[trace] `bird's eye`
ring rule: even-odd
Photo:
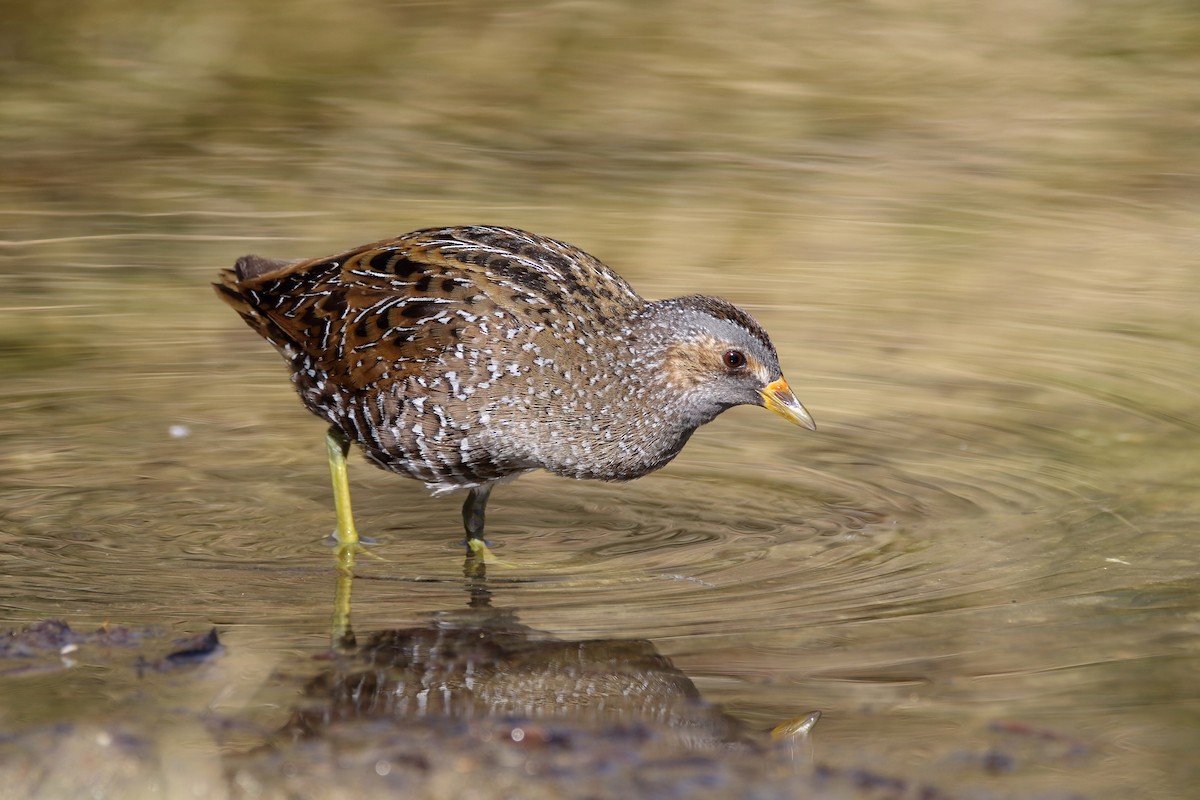
[[[728,350],[723,355],[723,363],[727,368],[736,370],[745,367],[747,363],[747,358],[740,350]]]

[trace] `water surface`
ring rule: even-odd
[[[91,639],[70,650],[8,651],[0,669],[0,721],[9,732],[0,767],[26,797],[104,788],[113,796],[153,796],[188,785],[213,796],[275,796],[301,777],[324,792],[471,790],[482,796],[658,791],[658,796],[835,796],[1104,797],[1188,797],[1200,775],[1198,469],[1200,410],[1196,187],[1178,127],[1196,116],[1175,100],[1195,90],[1167,28],[1126,31],[1101,14],[1080,41],[1049,16],[993,31],[950,15],[910,25],[876,9],[864,32],[824,51],[820,32],[859,30],[830,9],[762,24],[725,19],[731,41],[778,43],[723,52],[716,75],[686,45],[709,34],[684,26],[665,38],[643,27],[620,47],[584,51],[611,70],[634,52],[662,87],[641,86],[603,118],[610,140],[593,140],[572,92],[599,91],[584,73],[540,72],[558,50],[524,51],[509,89],[540,76],[546,130],[513,126],[512,107],[478,100],[470,118],[394,116],[393,91],[445,112],[465,88],[307,80],[291,57],[247,56],[245,86],[189,78],[195,116],[116,92],[111,102],[128,113],[80,139],[51,124],[64,109],[95,113],[96,99],[62,84],[38,107],[18,103],[54,65],[29,65],[7,90],[22,160],[1,195],[0,615],[9,629],[56,617],[80,633],[129,627],[131,640]],[[354,566],[352,624],[360,643],[403,642],[382,666],[363,652],[329,655],[337,573],[326,537],[333,524],[321,424],[299,407],[279,358],[216,299],[207,284],[241,253],[309,257],[432,224],[511,223],[575,243],[610,263],[648,297],[712,292],[750,309],[771,333],[790,381],[820,427],[809,434],[757,409],[734,409],[700,431],[667,469],[626,486],[533,475],[496,489],[488,529],[504,564],[464,575],[457,497],[429,498],[420,485],[351,461],[358,527],[377,542]],[[339,706],[342,688],[369,675],[380,697],[404,698],[412,685],[460,686],[485,666],[493,688],[438,706]],[[479,42],[524,41],[527,30],[616,43],[596,8],[580,22],[499,16],[471,34]],[[602,719],[558,714],[601,685],[627,696],[634,684],[662,692]],[[224,648],[205,660],[162,668],[175,639],[216,627]],[[1101,43],[1124,42],[1150,96],[1124,88]],[[420,19],[424,56],[448,71],[455,63],[438,20]],[[823,716],[806,739],[772,746],[767,731],[816,710]],[[462,635],[491,649],[457,659],[419,643]],[[227,112],[262,110],[243,131],[206,115],[219,85]],[[97,85],[160,91],[105,60]],[[708,86],[699,127],[672,88]],[[792,60],[799,31],[826,73]],[[947,69],[911,73],[918,52]],[[213,24],[241,17],[228,9],[190,20]],[[847,67],[880,60],[860,86]],[[987,43],[1009,45],[1002,75]],[[887,75],[892,99],[868,89]],[[176,70],[186,56],[154,51]],[[316,112],[287,93],[328,103]],[[356,109],[356,131],[335,109]],[[261,74],[296,78],[260,87]],[[1001,103],[976,103],[982,85]]]

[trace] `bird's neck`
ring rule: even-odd
[[[597,381],[587,409],[571,421],[578,426],[576,441],[587,440],[589,451],[586,458],[575,458],[553,471],[578,477],[623,480],[635,478],[660,468],[670,462],[679,452],[696,428],[712,420],[724,408],[697,404],[686,388],[672,382],[666,368],[670,337],[652,321],[649,325],[613,335],[612,346],[604,348],[585,368],[587,372],[616,378]]]

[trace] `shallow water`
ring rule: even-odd
[[[555,641],[645,641],[752,733],[819,709],[805,762],[960,791],[1032,797],[1063,790],[1096,797],[1180,793],[1192,778],[1197,732],[1195,385],[1191,367],[1200,362],[1190,296],[1164,293],[1149,316],[1134,323],[1088,311],[1125,305],[1124,291],[1091,286],[1077,307],[1015,305],[973,319],[961,313],[959,299],[933,291],[900,312],[868,303],[851,307],[800,297],[749,305],[772,332],[797,391],[819,420],[819,433],[803,433],[756,409],[735,409],[701,431],[669,469],[627,486],[578,483],[538,474],[499,488],[488,523],[502,564],[487,570],[485,603]],[[270,724],[328,646],[336,573],[325,537],[332,523],[320,425],[301,410],[274,355],[208,295],[215,246],[178,246],[171,280],[129,281],[101,270],[136,258],[121,239],[90,247],[77,297],[9,308],[9,314],[63,334],[53,359],[36,340],[16,351],[4,403],[3,607],[10,626],[55,616],[80,631],[102,623],[163,626],[174,635],[217,627],[227,644],[218,681],[148,683],[129,668],[133,657],[71,656],[72,666],[6,676],[5,719],[20,731],[65,721],[121,726],[138,734],[179,726],[162,703]],[[354,569],[352,620],[357,634],[408,628],[480,603],[480,581],[463,575],[456,498],[428,498],[420,486],[354,461],[352,479],[359,525],[377,541]],[[256,738],[243,733],[219,748],[227,770]],[[103,214],[71,217],[75,235],[101,228]],[[791,283],[780,277],[759,292],[783,293]],[[52,262],[55,244],[28,248]],[[10,290],[37,275],[9,274]],[[444,747],[468,746],[443,730]],[[154,754],[167,765],[187,751]]]
[[[1185,170],[1195,81],[1182,61],[1151,58],[1179,43],[1143,9],[1135,32],[1092,18],[1086,45],[1119,40],[1145,58],[1112,64],[1074,40],[1065,5],[987,32],[951,15],[910,24],[885,10],[776,12],[776,23],[727,20],[706,27],[735,42],[776,41],[695,58],[686,35],[629,40],[591,57],[603,75],[637,52],[653,81],[619,103],[571,104],[598,85],[583,72],[551,81],[537,68],[557,50],[524,51],[496,81],[515,93],[539,76],[546,131],[514,127],[509,105],[470,105],[478,116],[450,116],[468,85],[350,81],[355,65],[310,77],[304,51],[251,48],[244,59],[213,59],[246,70],[245,83],[204,80],[201,50],[153,51],[179,78],[123,77],[139,49],[92,63],[96,96],[42,64],[2,89],[10,171],[0,195],[0,626],[16,629],[53,617],[80,631],[132,629],[126,640],[8,640],[0,659],[0,774],[19,796],[279,796],[290,788],[330,797],[394,790],[409,796],[1113,797],[1191,797],[1200,778],[1200,579],[1200,329],[1195,176]],[[532,475],[496,489],[488,530],[502,564],[464,571],[458,503],[352,459],[351,482],[359,528],[376,541],[346,580],[334,567],[323,429],[296,401],[279,358],[218,301],[207,284],[241,253],[310,257],[430,224],[511,223],[575,243],[612,265],[648,297],[710,292],[749,308],[773,336],[790,382],[820,427],[809,434],[757,409],[736,408],[701,430],[667,469],[625,486]],[[380,667],[362,649],[330,655],[335,592],[352,589],[351,624],[360,644],[460,636],[482,650],[413,647]],[[586,47],[567,18],[487,17],[474,42],[525,41],[525,24],[563,34],[562,47]],[[369,675],[377,700],[436,684],[450,713],[343,701]],[[604,718],[565,714],[565,676],[610,697],[645,697]],[[420,19],[418,58],[488,73],[487,59],[461,65],[437,20]],[[168,662],[174,639],[216,628],[224,647],[193,664]],[[684,87],[736,87],[695,107],[738,111],[697,124],[676,105]],[[771,746],[768,730],[819,710],[809,737]],[[776,74],[803,35],[818,75]],[[117,112],[77,138],[60,119],[95,113],[103,96]],[[442,109],[445,123],[400,115],[390,92],[419,99],[399,108]],[[243,13],[214,5],[201,43]],[[888,77],[887,97],[854,78],[857,63]],[[493,694],[457,694],[485,668]],[[622,16],[596,4],[579,26]],[[311,48],[359,52],[310,35]]]

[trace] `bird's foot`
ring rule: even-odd
[[[503,567],[513,567],[518,566],[516,563],[497,557],[489,547],[486,541],[482,539],[472,537],[465,540],[468,553],[468,558],[482,565],[493,565]]]
[[[354,556],[361,554],[380,561],[387,561],[387,559],[371,551],[366,545],[373,545],[378,543],[376,539],[368,537],[360,537],[357,533],[353,532],[346,536],[342,531],[335,530],[330,533],[328,539],[332,545],[336,546],[338,563],[342,563],[348,560],[352,561]]]
[[[469,556],[474,558],[485,564],[493,564],[498,563],[498,559],[491,550],[485,540],[478,538],[470,537],[465,542]]]

